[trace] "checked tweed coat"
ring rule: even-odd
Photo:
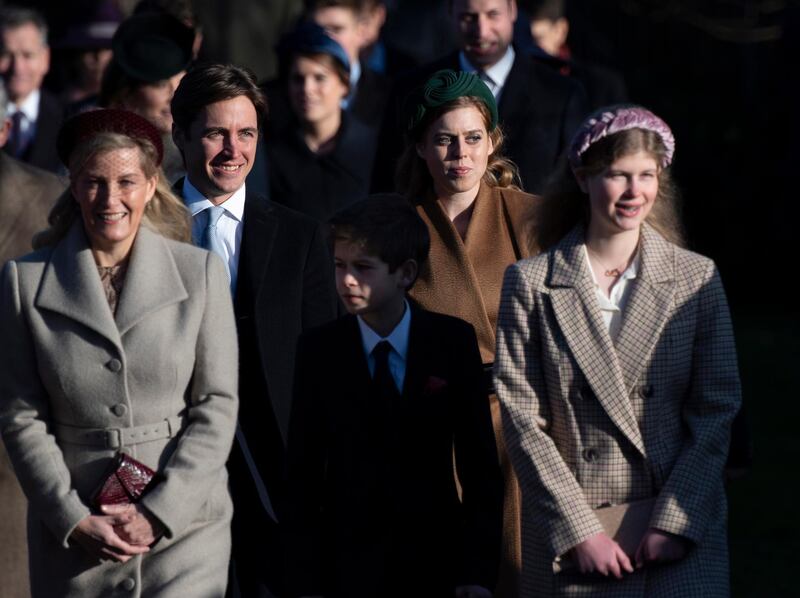
[[[725,596],[729,595],[725,497],[722,474],[729,443],[730,424],[740,405],[740,389],[733,335],[725,296],[716,268],[711,260],[671,245],[646,225],[642,227],[640,272],[631,290],[618,339],[613,344],[602,319],[583,251],[584,231],[578,227],[548,252],[511,266],[506,273],[499,316],[495,376],[502,408],[504,437],[522,489],[523,563],[522,596]],[[553,560],[602,528],[592,510],[605,503],[618,504],[649,497],[657,497],[649,526],[688,538],[693,546],[682,561],[635,572],[618,581],[571,572],[553,573]]]

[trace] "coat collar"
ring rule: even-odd
[[[624,313],[621,331],[615,348],[604,323],[595,294],[595,288],[582,251],[585,234],[583,226],[576,227],[551,251],[548,278],[554,313],[574,357],[595,394],[614,423],[643,454],[644,448],[642,438],[629,398],[630,393],[649,359],[672,309],[674,289],[674,248],[648,226],[643,225],[641,240],[641,273],[633,287]]]
[[[177,266],[164,238],[143,226],[139,230],[132,249],[127,273],[115,320],[108,305],[89,245],[80,220],[73,224],[66,237],[54,247],[35,300],[36,307],[59,313],[76,321],[110,340],[122,351],[122,336],[147,315],[167,305],[185,300],[188,296]]]

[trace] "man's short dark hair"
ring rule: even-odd
[[[46,20],[40,12],[34,9],[25,7],[9,5],[5,7],[0,8],[0,33],[6,30],[18,28],[29,24],[35,26],[39,31],[44,46],[48,46],[48,26]]]
[[[388,265],[389,272],[393,272],[409,259],[415,260],[421,269],[427,260],[430,246],[430,237],[428,229],[413,206],[404,198],[397,194],[384,193],[372,195],[347,207],[339,212],[330,219],[331,235],[332,242],[345,241],[361,245],[366,252],[378,257]]]
[[[192,124],[203,109],[210,104],[243,96],[251,100],[255,108],[260,129],[267,112],[267,103],[265,95],[258,86],[254,74],[247,69],[229,64],[207,63],[197,65],[191,68],[182,79],[171,101],[171,110],[176,127],[186,135]]]

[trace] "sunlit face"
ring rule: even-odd
[[[49,69],[50,53],[37,27],[30,22],[17,27],[5,29],[0,36],[0,72],[3,78],[9,98],[12,102],[21,103],[34,91],[40,88],[43,80]]]
[[[189,180],[206,198],[218,204],[226,200],[243,185],[255,159],[258,134],[258,120],[255,106],[247,96],[238,96],[207,105],[198,115],[187,132],[176,129],[173,134],[174,141],[183,154]]]
[[[401,266],[390,274],[388,264],[376,256],[369,253],[359,244],[343,240],[336,240],[334,248],[335,274],[337,291],[348,313],[360,315],[369,323],[383,320],[386,314],[396,310],[399,303],[403,303],[405,290],[411,283],[415,269],[410,280],[408,270]]]
[[[494,148],[481,112],[473,106],[469,106],[449,111],[430,124],[423,139],[417,146],[417,153],[425,161],[432,178],[437,196],[444,197],[477,189],[487,168],[489,158]]]
[[[323,121],[339,113],[342,99],[347,95],[348,89],[333,69],[318,61],[308,57],[298,56],[292,62],[289,80],[289,95],[293,110],[301,121],[313,123]]]
[[[658,180],[659,170],[657,161],[652,155],[643,151],[639,151],[619,158],[598,174],[578,178],[583,191],[589,194],[590,210],[589,233],[607,236],[627,231],[638,230],[652,208],[657,196],[659,184]]]
[[[184,70],[171,77],[154,83],[140,85],[123,102],[123,107],[139,114],[150,121],[163,135],[171,132],[173,121],[170,104],[175,91],[178,85],[185,74]]]
[[[488,67],[497,63],[505,54],[513,38],[514,23],[517,17],[517,9],[515,0],[452,0],[452,13],[459,37],[459,45],[473,65],[477,67]]]
[[[115,255],[127,255],[138,231],[146,205],[152,198],[156,189],[157,177],[147,177],[142,167],[142,156],[139,148],[126,148],[95,153],[77,174],[72,174],[71,189],[80,209],[85,230],[93,250]]]
[[[364,41],[359,17],[353,10],[343,7],[324,7],[316,10],[313,14],[313,21],[324,29],[328,35],[341,45],[347,54],[351,63],[358,60],[360,50]]]

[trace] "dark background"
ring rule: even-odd
[[[736,331],[752,455],[751,465],[729,484],[731,557],[734,595],[743,597],[796,595],[793,585],[795,557],[800,555],[800,519],[797,515],[794,478],[800,454],[796,424],[800,419],[800,398],[797,388],[800,330],[796,294],[791,288],[797,275],[798,199],[796,189],[800,174],[800,0],[571,0],[568,11],[571,27],[570,46],[576,59],[614,67],[625,77],[631,100],[651,108],[672,126],[677,141],[674,174],[683,192],[685,220],[691,248],[717,261],[729,296]],[[444,0],[400,0],[386,31],[397,31],[405,22],[416,28],[416,49],[445,53],[449,34]],[[48,13],[54,30],[87,1],[60,2],[32,1]],[[231,15],[241,15],[242,27],[253,26],[247,12],[256,2],[228,0]],[[292,3],[269,0],[260,6]]]

